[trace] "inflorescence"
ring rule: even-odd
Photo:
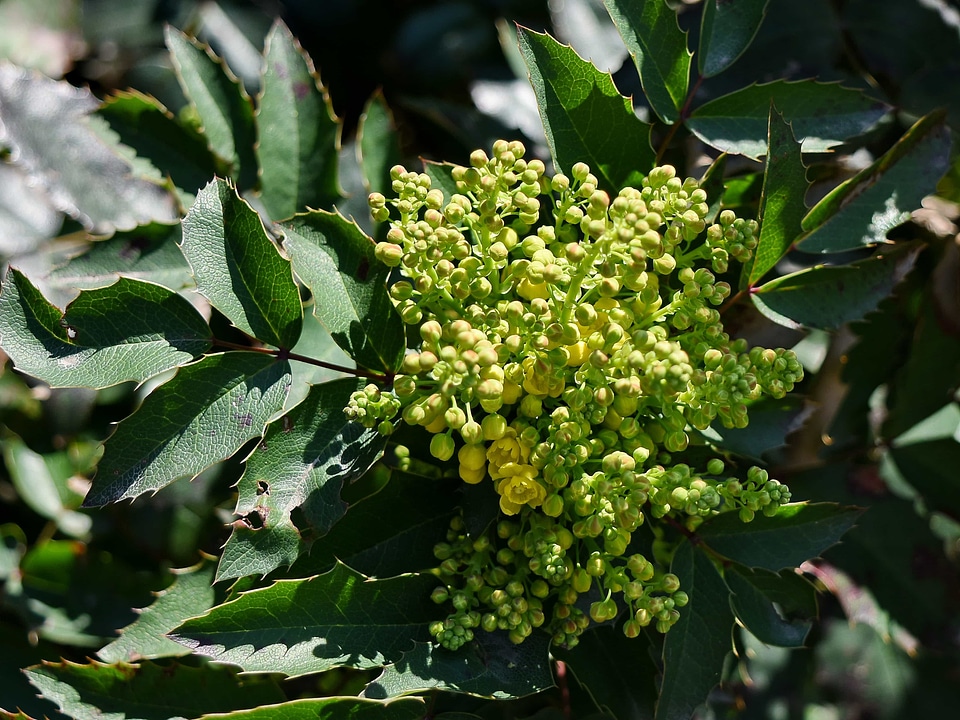
[[[732,510],[748,523],[758,511],[770,516],[791,497],[788,488],[754,466],[741,478],[726,476],[724,460],[714,456],[698,468],[673,459],[716,420],[729,429],[748,424],[748,403],[764,395],[782,398],[803,375],[793,351],[753,348],[725,333],[718,308],[730,296],[730,284],[716,279],[732,261],[747,262],[757,244],[758,224],[725,210],[707,227],[707,195],[694,179],[681,180],[672,166],[655,167],[637,188],[627,187],[612,199],[583,162],[549,178],[541,160],[525,160],[522,143],[497,141],[491,157],[479,150],[471,154],[469,166],[451,170],[458,192],[447,199],[426,174],[392,168],[392,200],[374,192],[368,199],[375,220],[392,224],[375,255],[403,276],[389,290],[404,323],[418,328],[419,343],[406,355],[389,391],[372,384],[354,395],[345,411],[349,418],[389,435],[398,417],[431,433],[430,454],[444,462],[455,457],[465,483],[494,483],[503,517],[490,532],[472,538],[459,516],[435,550],[441,583],[432,599],[453,608],[448,617],[430,627],[439,644],[455,650],[478,630],[506,630],[517,644],[543,625],[558,644],[571,647],[590,622],[605,622],[627,610],[622,632],[633,638],[648,624],[666,633],[688,600],[677,578],[630,548],[633,533],[649,518],[665,518],[692,531],[705,517]]]

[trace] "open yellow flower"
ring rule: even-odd
[[[519,442],[516,430],[508,427],[503,436],[499,439],[492,442],[486,452],[486,459],[489,464],[490,474],[495,480],[504,476],[500,469],[507,464],[526,462],[529,456],[529,449],[525,447]]]
[[[517,514],[524,504],[536,507],[541,505],[546,496],[546,489],[536,480],[537,470],[531,465],[512,463],[507,463],[500,468],[501,478],[498,482],[497,489],[500,496],[500,509],[507,515]]]

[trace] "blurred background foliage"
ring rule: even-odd
[[[737,332],[767,345],[795,343],[809,374],[803,389],[811,400],[787,444],[764,453],[774,475],[789,483],[796,499],[837,501],[870,509],[841,544],[803,568],[819,582],[822,619],[801,651],[768,648],[743,631],[735,638],[738,654],[705,714],[715,717],[788,719],[948,717],[960,704],[960,381],[960,248],[957,234],[960,164],[955,157],[939,189],[895,235],[926,243],[915,269],[876,313],[839,331],[802,334],[775,328],[750,310],[731,320]],[[587,0],[393,0],[263,0],[207,2],[184,0],[0,0],[0,57],[89,89],[101,98],[126,87],[152,95],[177,114],[186,106],[162,41],[165,23],[197,35],[224,58],[251,94],[255,93],[263,40],[274,18],[281,16],[314,60],[342,124],[341,184],[352,196],[339,209],[368,223],[355,148],[357,127],[370,99],[380,92],[391,110],[399,144],[397,159],[413,166],[419,158],[465,162],[470,151],[500,137],[519,137],[544,156],[547,151],[536,106],[515,46],[513,22],[553,34],[612,75],[622,93],[633,96],[638,114],[647,114],[636,71],[601,5]],[[220,548],[228,533],[239,459],[218,465],[192,482],[180,481],[153,498],[97,510],[78,510],[102,441],[143,395],[146,388],[48,389],[12,372],[6,362],[0,378],[0,709],[62,718],[20,675],[18,669],[57,656],[80,661],[108,642],[172,579],[171,569],[195,564]],[[766,18],[749,50],[731,69],[696,86],[695,105],[755,82],[813,77],[861,88],[893,105],[905,124],[935,108],[944,108],[955,136],[960,127],[960,8],[945,0],[771,0]],[[0,258],[43,277],[82,243],[86,233],[6,161],[0,164]],[[890,121],[833,155],[813,156],[811,197],[878,157],[901,132]],[[762,167],[731,157],[724,202],[747,215],[759,197]],[[695,137],[674,137],[664,157],[687,174],[699,176],[710,160]],[[286,684],[289,695],[350,692],[358,678],[337,671]],[[701,9],[697,0],[683,0],[679,18],[695,47]],[[551,698],[514,701],[511,717],[541,717]],[[597,710],[569,677],[572,708],[584,716]],[[501,716],[480,701],[460,698],[471,711]],[[663,128],[654,131],[654,147],[664,140]]]

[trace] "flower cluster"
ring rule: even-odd
[[[695,467],[677,458],[713,423],[742,428],[748,421],[748,404],[764,394],[782,398],[803,375],[792,351],[752,348],[725,333],[719,311],[732,289],[717,277],[727,272],[731,261],[748,261],[757,243],[758,225],[725,209],[709,227],[707,197],[694,179],[680,180],[672,166],[655,167],[637,188],[627,187],[611,198],[583,162],[550,178],[540,160],[525,160],[523,144],[498,140],[491,156],[479,150],[450,176],[458,191],[446,198],[426,174],[393,167],[393,200],[375,192],[368,199],[374,219],[392,223],[375,254],[402,276],[389,290],[401,317],[419,336],[388,391],[372,385],[356,394],[345,411],[350,418],[389,434],[396,416],[431,433],[430,454],[442,461],[454,459],[464,483],[493,483],[505,519],[490,534],[471,537],[457,519],[437,551],[443,584],[433,596],[455,610],[431,629],[440,643],[452,649],[469,640],[476,628],[507,630],[517,643],[543,624],[560,644],[572,645],[588,623],[611,620],[627,609],[623,632],[634,637],[646,624],[666,633],[687,599],[674,575],[661,572],[642,554],[629,551],[634,534],[647,517],[670,518],[692,530],[708,515],[735,510],[747,522],[758,512],[771,515],[791,497],[788,489],[756,467],[740,478],[728,475],[720,457]]]

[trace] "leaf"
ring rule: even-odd
[[[413,650],[404,653],[402,659],[386,666],[381,674],[366,687],[362,695],[371,698],[389,698],[412,693],[433,690],[442,690],[500,699],[507,699],[526,696],[554,686],[549,659],[550,636],[545,632],[536,632],[519,645],[512,644],[506,631],[487,632],[478,630],[473,641],[453,652],[429,643],[418,642]]]
[[[63,712],[76,720],[96,720],[107,717],[121,717],[130,720],[167,720],[179,717],[195,717],[205,712],[229,711],[249,706],[280,702],[285,698],[276,683],[260,679],[252,681],[240,678],[228,668],[206,667],[196,668],[179,665],[162,666],[149,662],[137,664],[105,664],[94,661],[88,664],[79,664],[64,660],[58,663],[45,662],[25,670],[30,681],[44,697],[56,703]]]
[[[680,111],[686,99],[692,53],[687,49],[686,34],[678,27],[676,11],[662,0],[642,0],[638,3],[627,0],[604,0],[604,4],[625,43],[638,70],[645,96],[657,115],[666,123],[676,123],[680,118]]]
[[[4,192],[0,195],[0,257],[9,258],[32,252],[45,241],[55,236],[61,227],[63,220],[62,214],[55,208],[46,192],[31,181],[24,169],[0,160],[0,185]]]
[[[790,570],[784,570],[777,574],[762,570],[753,570],[733,564],[725,573],[725,581],[732,592],[731,603],[737,617],[752,634],[763,643],[780,647],[802,647],[817,612],[815,588],[808,580]]]
[[[380,192],[388,195],[391,189],[390,168],[400,162],[401,156],[399,141],[393,116],[381,92],[377,91],[368,101],[360,118],[357,132],[358,140],[356,145],[363,174],[364,185],[369,192]]]
[[[709,210],[703,221],[709,224],[713,224],[722,208],[722,201],[725,190],[724,183],[724,175],[726,170],[728,157],[727,153],[721,153],[711,164],[705,172],[699,183],[702,190],[706,191]]]
[[[956,470],[960,461],[960,443],[953,436],[936,440],[896,446],[889,450],[893,460],[900,472],[910,485],[920,493],[928,509],[944,512],[955,520],[960,520],[960,483],[957,478]]]
[[[218,594],[214,587],[214,565],[209,559],[203,558],[194,567],[172,570],[175,576],[171,585],[157,594],[156,600],[149,606],[142,609],[136,621],[122,630],[120,636],[98,651],[99,658],[107,663],[130,662],[148,658],[173,657],[190,653],[184,646],[164,636],[187,619],[203,614],[218,601]]]
[[[262,441],[247,459],[245,471],[238,484],[238,498],[235,513],[240,516],[224,549],[217,574],[217,581],[254,574],[265,575],[281,565],[291,565],[300,553],[300,532],[290,516],[298,507],[307,526],[303,528],[321,536],[345,513],[346,505],[340,498],[341,487],[366,472],[382,453],[385,437],[356,423],[348,421],[343,412],[352,393],[364,385],[356,379],[343,379],[334,382],[313,386],[307,399],[278,421],[271,423]]]
[[[373,241],[363,233],[357,225],[336,213],[314,211],[296,216],[292,221],[281,225],[284,235],[284,246],[291,258],[296,275],[313,293],[315,303],[314,312],[338,345],[362,367],[377,371],[393,372],[399,369],[405,347],[404,328],[384,285],[390,270],[375,257]]]
[[[750,263],[744,265],[740,287],[751,287],[776,266],[790,248],[793,242],[801,234],[801,222],[806,211],[804,199],[809,185],[806,178],[806,169],[802,161],[801,148],[794,138],[790,125],[784,121],[783,117],[771,104],[768,128],[768,143],[765,172],[759,212],[760,234],[757,247]]]
[[[743,523],[736,512],[723,513],[703,523],[696,533],[708,547],[723,556],[748,567],[764,569],[777,572],[785,568],[793,568],[808,560],[817,557],[840,540],[844,533],[852,527],[863,510],[859,508],[842,506],[831,503],[792,503],[780,507],[772,518],[758,513],[751,523]]]
[[[684,542],[677,550],[670,569],[680,580],[680,586],[689,595],[689,603],[680,610],[680,618],[665,636],[663,655],[663,675],[655,716],[656,720],[688,720],[696,708],[705,702],[710,691],[719,682],[724,661],[732,646],[732,630],[734,618],[729,606],[729,592],[714,564],[703,552],[698,552],[690,542]]]
[[[341,196],[338,185],[337,168],[340,125],[335,116],[325,89],[322,85],[311,60],[281,20],[277,20],[267,36],[264,57],[265,66],[256,117],[257,129],[257,155],[260,164],[261,198],[268,213],[274,219],[288,218],[308,207],[314,208],[329,207]]]
[[[232,178],[244,189],[255,187],[257,179],[256,158],[254,154],[255,137],[253,111],[250,99],[222,61],[214,55],[210,49],[168,25],[165,29],[165,40],[180,84],[198,117],[202,133],[214,154],[227,163]]]
[[[820,83],[810,79],[793,82],[779,80],[769,83],[752,85],[715,99],[697,108],[686,121],[687,127],[704,142],[723,151],[758,159],[767,152],[767,129],[770,103],[774,104],[791,125],[795,138],[802,143],[802,151],[808,153],[825,152],[847,139],[861,134],[873,125],[889,110],[888,106],[865,95],[859,90],[845,88],[835,83]]]
[[[198,195],[196,202],[183,221],[183,235],[181,248],[192,269],[199,291],[238,328],[258,339],[276,347],[289,349],[296,343],[302,328],[302,304],[297,286],[292,276],[290,262],[283,257],[268,236],[258,215],[236,192],[228,182],[218,179],[210,182]]]
[[[232,712],[227,714],[205,714],[197,720],[418,720],[424,716],[424,700],[420,698],[406,698],[384,702],[348,696],[343,697],[305,698],[285,702],[281,704],[265,706]]]
[[[209,356],[179,369],[176,375],[147,396],[138,410],[121,422],[105,444],[104,453],[84,506],[98,506],[158,490],[180,477],[196,475],[209,466],[231,456],[247,441],[261,435],[268,420],[283,407],[290,380],[289,363],[266,355],[249,352],[229,352]]]
[[[724,0],[705,0],[701,24],[698,64],[700,73],[705,78],[715,76],[733,64],[751,44],[765,16],[769,0],[737,0],[736,2]]]
[[[655,156],[650,145],[651,126],[637,119],[629,100],[619,94],[609,74],[601,72],[589,62],[582,59],[570,47],[561,44],[548,35],[537,33],[521,27],[518,35],[521,52],[529,72],[550,148],[558,170],[568,173],[576,162],[587,162],[598,179],[600,187],[615,194],[620,188],[637,183],[655,164]]]
[[[78,220],[87,229],[100,234],[115,229],[128,229],[151,222],[173,222],[178,215],[173,196],[158,183],[139,175],[131,162],[123,157],[115,135],[111,134],[101,119],[91,115],[99,103],[89,90],[75,88],[65,82],[57,82],[6,63],[0,63],[0,143],[10,149],[14,163],[24,169],[33,181],[45,188],[56,207]]]
[[[922,198],[934,192],[940,179],[949,168],[951,137],[942,112],[934,112],[918,120],[891,149],[872,164],[836,188],[813,207],[803,221],[804,236],[798,240],[798,248],[806,252],[839,252],[885,241],[887,233],[910,218],[911,212],[920,207]]]
[[[19,369],[56,387],[78,387],[103,388],[130,380],[138,382],[170,368],[188,362],[210,347],[210,331],[206,323],[186,299],[161,286],[124,278],[105,288],[84,291],[62,312],[49,303],[23,274],[12,267],[7,274],[0,297],[0,337],[5,351]]]
[[[170,635],[197,653],[217,662],[235,664],[246,672],[276,672],[295,677],[336,667],[372,668],[394,661],[417,640],[428,640],[428,624],[437,619],[438,610],[428,597],[439,581],[431,575],[408,575],[382,580],[369,579],[339,563],[327,573],[304,580],[281,580],[266,588],[250,591],[198,618],[186,621]]]
[[[922,246],[906,243],[883,248],[871,257],[843,266],[817,266],[780,277],[754,289],[750,297],[756,307],[768,318],[788,327],[806,326],[824,329],[834,329],[845,323],[860,319],[874,310],[883,299],[887,297],[913,267]]]
[[[749,407],[750,423],[744,428],[724,428],[720,422],[711,427],[708,437],[717,436],[715,443],[725,450],[742,456],[760,460],[767,454],[786,445],[788,436],[799,429],[815,410],[813,405],[799,397],[791,395],[781,400],[761,400]]]

